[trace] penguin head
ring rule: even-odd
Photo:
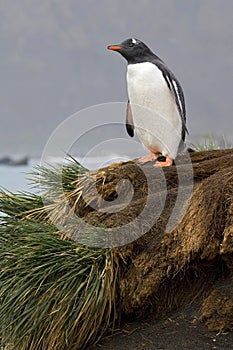
[[[141,41],[138,39],[132,38],[124,40],[121,44],[115,45],[109,45],[107,48],[110,50],[116,51],[120,53],[129,63],[138,62],[145,60],[147,56],[153,55],[152,51]]]

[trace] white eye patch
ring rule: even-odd
[[[137,42],[135,38],[132,38],[132,42],[133,44],[137,44]]]

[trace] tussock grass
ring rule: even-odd
[[[20,218],[24,217],[25,213],[27,212],[43,206],[43,204],[42,199],[38,196],[34,194],[28,193],[22,193],[16,194],[18,195],[8,192],[0,192],[0,215],[2,211],[6,215],[13,217]]]
[[[73,182],[79,177],[85,176],[88,171],[89,170],[84,167],[74,158],[69,155],[67,161],[65,164],[56,164],[54,165],[48,164],[45,166],[39,165],[35,166],[34,171],[29,174],[30,175],[29,179],[34,186],[34,187],[39,188],[46,191],[52,192],[56,192],[58,189],[58,184],[62,183],[63,191],[70,191],[75,188]]]
[[[1,218],[0,231],[0,339],[2,344],[16,350],[56,350],[83,349],[89,344],[94,343],[107,331],[114,329],[114,324],[117,318],[117,309],[115,304],[116,284],[118,273],[118,267],[113,258],[113,252],[109,249],[95,249],[66,240],[62,240],[58,229],[48,219],[45,215],[36,218],[29,215],[32,211],[43,210],[43,202],[41,197],[35,194],[23,193],[16,194],[1,192],[0,197],[0,211],[4,214]],[[57,166],[46,168],[37,168],[34,178],[35,185],[40,180],[44,189],[52,193],[56,193],[56,183],[60,170]],[[79,164],[75,162],[71,165],[66,165],[62,174],[62,182],[67,193],[73,189],[72,184],[83,169]]]

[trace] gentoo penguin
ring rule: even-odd
[[[138,160],[141,164],[150,161],[156,161],[155,166],[171,166],[178,153],[183,147],[187,130],[186,125],[186,116],[184,95],[180,84],[174,75],[162,60],[156,55],[142,41],[132,38],[124,41],[118,45],[109,45],[107,49],[119,52],[128,62],[127,71],[127,80],[128,98],[126,124],[126,128],[129,135],[133,137],[135,128],[139,138],[144,146],[149,150],[150,154]]]

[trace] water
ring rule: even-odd
[[[25,191],[29,191],[30,189],[28,182],[26,178],[27,177],[26,173],[30,171],[30,165],[28,166],[5,166],[1,165],[0,170],[0,187],[6,190],[13,192]]]

